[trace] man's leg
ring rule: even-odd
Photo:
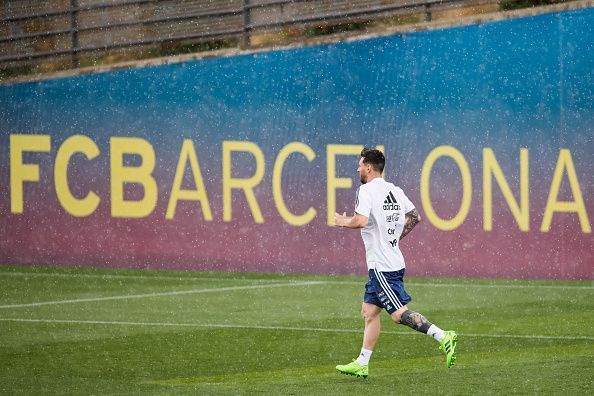
[[[444,336],[444,332],[436,326],[431,323],[420,313],[412,311],[405,305],[394,312],[391,316],[393,321],[396,323],[405,325],[415,330],[428,335],[434,338],[439,342],[441,342]]]
[[[381,308],[373,304],[365,303],[362,304],[362,310],[361,314],[365,324],[364,335],[362,348],[359,357],[355,360],[362,366],[368,366],[370,358],[380,334],[380,329],[381,323],[380,318]]]
[[[362,377],[367,377],[369,360],[380,334],[380,318],[381,308],[373,304],[365,303],[362,304],[362,317],[365,323],[364,335],[363,340],[363,345],[359,356],[352,362],[346,365],[339,365],[335,367],[340,373]]]
[[[368,350],[373,351],[380,334],[380,318],[381,308],[375,305],[367,303],[362,303],[362,317],[365,323],[364,335],[363,342],[363,348]]]
[[[430,322],[421,314],[410,310],[405,304],[391,315],[393,322],[405,325],[415,330],[428,335],[437,340],[440,344],[440,348],[446,355],[446,365],[448,368],[452,366],[456,359],[456,355],[455,350],[457,342],[457,336],[455,332],[451,331],[444,331]]]

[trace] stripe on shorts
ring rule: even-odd
[[[396,301],[396,305],[398,309],[399,308],[403,306],[402,302],[400,300],[392,288],[391,288],[389,283],[383,274],[384,273],[379,272],[378,273],[386,288],[387,292],[391,294]]]
[[[385,292],[388,298],[397,309],[403,306],[402,305],[402,304],[394,292],[390,287],[389,284],[381,272],[380,272],[375,269],[374,270],[377,278],[383,291]]]

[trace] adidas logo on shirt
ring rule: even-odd
[[[396,199],[391,191],[390,191],[384,202],[383,209],[384,210],[400,210],[400,206],[397,202]]]

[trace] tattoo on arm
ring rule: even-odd
[[[403,231],[400,237],[401,241],[419,222],[420,221],[418,213],[416,209],[416,208],[405,214],[405,223]]]

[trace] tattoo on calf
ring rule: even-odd
[[[419,216],[416,208],[405,214],[405,223],[402,234],[401,233],[400,240],[402,240],[419,222]]]
[[[400,323],[404,325],[408,326],[417,331],[427,334],[428,331],[432,324],[420,313],[408,310],[401,315]]]

